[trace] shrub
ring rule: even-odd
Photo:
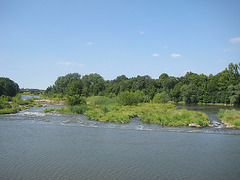
[[[124,106],[131,105],[136,105],[138,102],[138,98],[136,94],[134,92],[124,91],[125,92],[121,92],[118,96],[118,102],[119,104]]]
[[[71,95],[67,96],[66,103],[67,105],[72,106],[82,104],[86,104],[86,98],[84,96],[76,95],[78,94],[74,95],[70,96]]]
[[[9,102],[8,101],[8,97],[4,95],[3,94],[0,98],[0,109],[9,108],[11,108],[11,106]]]

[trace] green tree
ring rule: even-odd
[[[81,75],[77,73],[70,73],[65,76],[62,76],[58,77],[58,78],[55,82],[54,86],[53,86],[52,90],[54,93],[58,93],[67,94],[68,90],[68,85],[73,81],[79,80],[81,77]]]
[[[82,95],[83,91],[83,84],[81,79],[77,79],[79,80],[72,81],[72,82],[68,84],[67,90],[68,88],[67,94],[71,96],[72,95]]]
[[[168,95],[164,90],[163,92],[159,93],[158,93],[154,96],[153,101],[155,103],[167,103],[170,99]]]
[[[20,91],[19,86],[19,85],[12,80],[8,78],[0,77],[0,96],[4,95],[13,97],[14,96]]]
[[[228,89],[229,89],[230,95],[230,103],[236,105],[238,105],[239,107],[240,103],[240,84],[236,85],[237,86],[230,85]]]
[[[103,94],[103,93],[105,89],[105,82],[103,78],[103,77],[98,74],[95,73],[95,74],[86,75],[82,77],[83,87],[83,94],[86,96],[96,95],[100,95]]]
[[[196,85],[192,84],[188,85],[183,85],[181,89],[182,98],[184,102],[189,103],[197,103],[198,101],[197,93],[197,89]]]
[[[171,88],[169,95],[170,93],[171,100],[175,101],[173,102],[178,102],[182,100],[181,91],[181,87],[184,85],[182,84],[184,83],[180,82],[176,84],[172,90]]]
[[[135,92],[135,96],[137,96],[138,102],[139,103],[146,102],[150,102],[150,97],[143,92],[143,91],[138,90]]]

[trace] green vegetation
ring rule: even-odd
[[[136,93],[127,91],[123,91],[125,92],[120,92],[118,96],[118,100],[119,104],[124,106],[129,105],[136,105],[138,102],[138,95],[137,97]]]
[[[0,96],[4,95],[7,96],[13,97],[14,96],[20,91],[19,86],[18,84],[8,78],[0,77]]]
[[[42,106],[34,101],[33,99],[30,99],[23,101],[21,97],[21,94],[17,94],[20,90],[18,84],[8,78],[5,78],[1,77],[0,80],[0,114],[6,114],[15,113],[22,109],[29,107],[36,106]]]
[[[67,105],[72,106],[80,104],[86,104],[86,97],[78,95],[79,94],[76,94],[71,96],[69,95],[67,96],[66,103]]]
[[[92,96],[90,97],[86,100],[90,103],[88,104],[97,105],[109,105],[116,104],[117,102],[117,98],[113,98],[102,96]]]
[[[43,106],[40,104],[35,102],[34,99],[35,98],[24,100],[22,100],[21,95],[22,94],[18,94],[14,97],[6,96],[4,95],[0,96],[0,114],[10,114],[15,113],[22,109],[24,109],[30,107],[36,106],[38,107]]]
[[[187,126],[190,124],[197,124],[201,127],[209,126],[209,119],[205,114],[198,112],[181,109],[177,110],[177,108],[175,105],[169,104],[142,103],[133,105],[122,105],[117,98],[112,98],[100,96],[96,96],[90,97],[87,100],[89,104],[88,105],[84,104],[81,105],[69,106],[63,108],[55,109],[47,109],[43,112],[54,112],[76,114],[85,114],[89,119],[94,120],[108,122],[129,123],[131,118],[139,116],[140,120],[145,123],[158,124],[164,126]]]
[[[142,114],[140,118],[143,122],[148,123],[158,124],[164,126],[187,126],[191,124],[196,124],[200,126],[201,127],[205,127],[209,125],[209,119],[204,113],[182,109],[176,109],[176,106],[169,104],[157,104],[159,105],[153,104],[149,104],[148,106],[143,109]]]
[[[163,92],[159,93],[158,93],[154,96],[153,101],[155,103],[167,103],[170,99],[168,95],[164,90]]]
[[[240,128],[240,111],[234,110],[226,110],[220,109],[218,115],[219,119],[224,123],[228,126],[226,127],[233,127]]]
[[[69,74],[59,77],[55,82],[53,86],[48,87],[44,94],[48,97],[69,97],[70,101],[69,105],[75,105],[81,102],[80,97],[100,96],[113,97],[118,97],[119,104],[126,105],[134,105],[141,102],[154,102],[159,103],[171,101],[177,102],[194,103],[231,104],[240,105],[240,63],[236,64],[230,63],[227,69],[215,75],[210,74],[209,76],[202,74],[199,75],[188,71],[185,76],[179,77],[170,76],[165,73],[161,74],[158,79],[153,79],[147,75],[128,78],[124,75],[119,76],[115,79],[110,81],[109,80],[105,80],[98,74],[92,74],[81,77],[81,75],[77,73]],[[76,95],[78,95],[76,99],[79,99],[75,102],[72,102]]]

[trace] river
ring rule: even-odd
[[[143,124],[138,118],[133,118],[130,124],[107,123],[88,120],[84,115],[73,115],[53,113],[54,114],[46,114],[41,112],[44,108],[59,107],[50,105],[49,106],[33,108],[21,111],[16,114],[4,115],[0,115],[0,180],[12,179],[17,180],[34,179],[38,180],[46,179],[50,180],[81,179],[239,179],[240,175],[240,130],[236,129],[227,129],[222,125],[204,128],[174,127],[162,127],[158,125]],[[180,106],[179,104],[178,108],[185,108],[203,111],[209,116],[212,123],[219,122],[216,116],[219,107],[213,106]]]

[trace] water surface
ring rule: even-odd
[[[240,175],[240,131],[237,129],[216,128],[212,127],[198,129],[186,127],[163,127],[156,125],[150,125],[141,123],[138,118],[134,118],[130,124],[106,123],[88,120],[84,115],[73,115],[53,113],[54,114],[46,114],[39,111],[47,107],[39,107],[21,111],[16,114],[0,116],[0,179],[98,179],[239,179]],[[56,107],[50,106],[46,108]]]

